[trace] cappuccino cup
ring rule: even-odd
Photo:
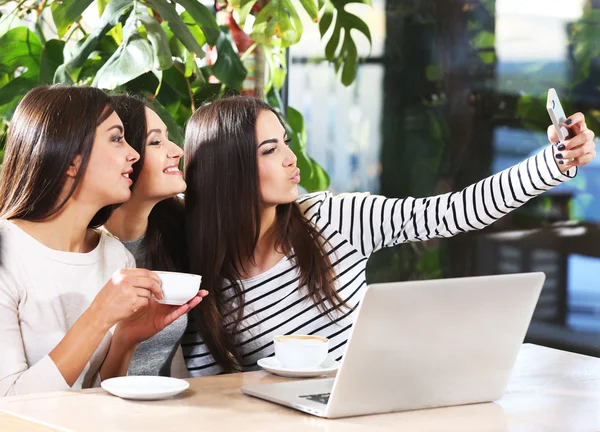
[[[316,368],[322,364],[327,358],[329,345],[329,341],[326,337],[307,335],[294,335],[285,335],[275,336],[274,341],[275,355],[277,359],[284,367],[292,369],[309,369]]]
[[[201,276],[193,274],[162,271],[154,271],[158,275],[162,282],[163,299],[157,301],[158,303],[170,305],[183,305],[193,298],[198,292],[200,288]]]

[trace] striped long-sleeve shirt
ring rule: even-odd
[[[395,199],[365,194],[334,196],[327,191],[301,196],[298,202],[304,213],[328,241],[328,253],[337,277],[336,281],[338,294],[352,309],[344,309],[330,318],[312,302],[305,289],[299,286],[297,265],[293,256],[285,258],[265,273],[241,282],[246,302],[243,320],[237,336],[243,359],[242,370],[255,370],[259,359],[274,354],[273,335],[298,333],[324,336],[330,339],[330,356],[339,360],[343,355],[349,332],[354,320],[355,307],[359,304],[366,287],[365,268],[370,255],[380,249],[412,241],[422,241],[436,237],[450,237],[463,232],[484,228],[537,195],[575,176],[576,168],[571,169],[566,175],[559,170],[553,158],[553,151],[550,147],[519,164],[457,192],[432,197]],[[185,360],[191,376],[211,375],[223,372],[190,324],[182,343]],[[223,289],[229,290],[226,283]]]

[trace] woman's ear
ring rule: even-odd
[[[76,177],[80,167],[82,158],[81,159],[81,155],[76,155],[72,162],[70,164],[67,170],[66,175],[70,177],[74,178]]]

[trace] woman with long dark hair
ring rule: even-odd
[[[184,306],[159,305],[155,299],[162,298],[161,281],[155,273],[144,269],[135,269],[133,258],[120,242],[95,227],[102,225],[110,215],[112,205],[129,200],[132,166],[140,157],[123,139],[123,124],[112,107],[110,99],[102,90],[86,87],[55,86],[34,88],[21,100],[13,117],[7,141],[0,181],[0,232],[2,236],[0,278],[0,396],[96,386],[102,379],[125,374],[131,358],[138,344],[162,330],[200,302],[201,293]]]
[[[330,340],[330,354],[338,360],[342,357],[356,308],[366,287],[365,270],[368,257],[377,250],[411,241],[422,241],[435,237],[448,237],[487,226],[532,198],[574,176],[578,166],[585,165],[595,157],[593,133],[587,129],[582,113],[571,116],[567,125],[574,137],[557,145],[556,155],[552,146],[519,164],[457,192],[433,197],[396,199],[360,194],[334,196],[326,191],[298,197],[299,172],[283,123],[272,107],[257,99],[235,97],[217,101],[198,109],[188,123],[185,140],[186,228],[191,271],[203,275],[202,287],[212,293],[192,315],[192,324],[182,344],[188,368],[192,376],[253,369],[260,358],[273,355],[273,335],[297,333],[327,336]]]
[[[123,122],[125,130],[125,140],[141,155],[139,160],[134,166],[130,177],[133,182],[131,198],[126,202],[114,210],[105,227],[122,242],[135,258],[137,267],[153,270],[184,272],[187,268],[187,252],[185,247],[183,201],[175,195],[185,191],[186,185],[178,165],[184,151],[169,140],[167,127],[150,105],[142,99],[124,94],[111,97],[116,112]],[[182,315],[179,319],[151,338],[141,343],[135,353],[128,369],[128,375],[155,375],[170,376],[171,363],[179,345],[187,324],[187,315]]]

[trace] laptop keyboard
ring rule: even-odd
[[[328,402],[330,395],[330,393],[324,393],[320,394],[308,395],[298,396],[315,402],[321,403],[326,405]]]

